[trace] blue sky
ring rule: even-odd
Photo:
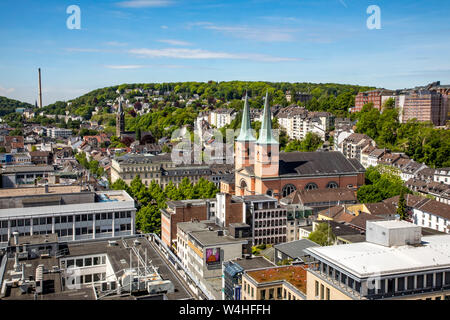
[[[442,0],[413,1],[399,0],[283,0],[279,1],[265,0],[238,1],[234,0],[74,0],[68,1],[2,0],[0,4],[0,95],[33,103],[37,98],[37,68],[41,66],[43,74],[44,104],[76,97],[96,88],[125,83],[191,81],[257,80],[299,82],[331,82],[368,85],[393,89],[416,86],[439,80],[443,83],[450,84],[450,1]],[[68,30],[66,8],[71,5],[78,5],[81,10],[81,30]],[[369,30],[365,24],[369,16],[366,12],[369,5],[378,5],[381,10],[381,30]]]

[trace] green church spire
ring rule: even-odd
[[[248,103],[248,96],[246,92],[243,112],[242,115],[242,120],[240,129],[240,133],[236,140],[237,141],[243,142],[248,141],[256,141],[256,139],[253,135],[251,126],[250,117],[250,109]]]
[[[260,132],[259,137],[257,144],[278,144],[278,141],[273,137],[272,128],[271,109],[270,111],[269,103],[268,90],[266,93],[264,109],[263,118]]]

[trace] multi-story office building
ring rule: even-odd
[[[280,206],[277,199],[266,195],[255,195],[253,196],[243,196],[242,198],[245,204],[245,222],[252,227],[253,245],[270,244],[275,244],[285,242],[287,241],[287,209]]]
[[[209,199],[204,199],[173,201],[167,201],[167,209],[161,209],[161,238],[169,247],[173,246],[177,239],[177,224],[183,222],[187,222],[195,220],[208,220],[212,221],[219,227],[227,227],[233,223],[242,223],[244,219],[243,199],[232,197],[230,194],[218,193],[215,198]]]
[[[207,220],[210,218],[215,216],[216,199],[197,199],[195,200],[169,201],[167,203],[167,208],[161,210],[161,240],[169,247],[171,247],[177,239],[177,224],[184,222],[187,222],[195,220]]]
[[[178,255],[183,265],[191,272],[195,279],[204,285],[209,293],[216,299],[221,299],[222,295],[222,264],[224,261],[233,260],[251,252],[250,244],[247,237],[249,233],[249,228],[247,225],[247,232],[239,234],[228,232],[217,226],[211,221],[195,222],[178,223],[177,239]]]
[[[2,188],[12,188],[19,187],[25,185],[33,185],[39,180],[43,180],[48,179],[51,174],[55,172],[54,166],[47,166],[25,165],[18,165],[16,166],[11,166],[5,167],[2,171]]]
[[[0,245],[5,246],[14,232],[18,232],[20,236],[37,235],[56,233],[62,241],[72,241],[122,236],[135,234],[135,214],[136,210],[134,200],[124,191],[111,191],[99,192],[83,191],[79,186],[45,187],[32,188],[0,189]]]
[[[309,248],[304,250],[317,260],[307,271],[307,300],[375,300],[379,299],[424,300],[450,300],[450,258],[448,254],[448,249],[450,242],[450,235],[421,236],[421,227],[403,221],[367,221],[366,242],[334,246]]]

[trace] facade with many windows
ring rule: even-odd
[[[372,222],[368,221],[367,226],[366,242],[334,246],[310,248],[306,249],[316,261],[308,268],[307,281],[307,300],[377,300],[381,299],[450,300],[450,259],[447,253],[450,241],[450,235],[440,235],[421,237],[421,228],[410,223],[397,221],[384,221]]]
[[[76,187],[47,187],[47,194],[43,188],[28,188],[7,190],[0,194],[0,246],[6,246],[13,233],[18,232],[20,236],[41,235],[56,233],[61,241],[72,241],[122,236],[135,234],[135,214],[136,210],[134,200],[124,191],[117,191],[95,192],[75,190]],[[41,194],[37,193],[42,190]]]

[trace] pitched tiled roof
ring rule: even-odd
[[[363,212],[357,216],[352,219],[349,223],[349,224],[357,227],[363,230],[366,230],[366,223],[367,221],[376,220],[383,220],[383,218],[379,216],[370,214]]]

